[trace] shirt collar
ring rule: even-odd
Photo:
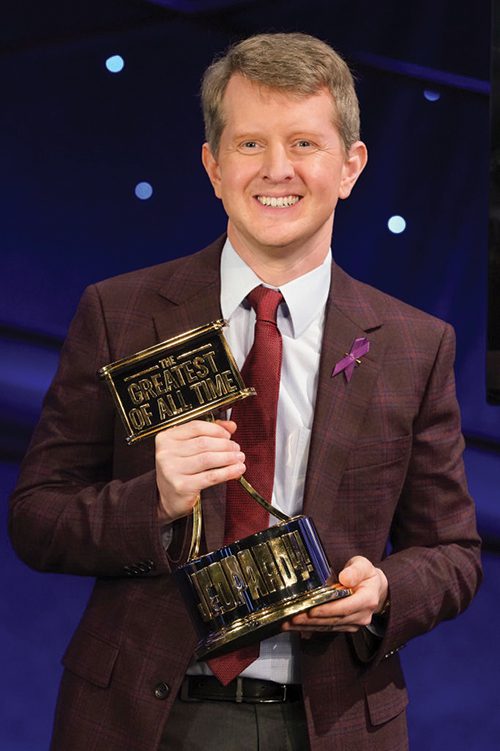
[[[291,319],[292,337],[298,338],[322,312],[326,304],[330,287],[331,273],[331,253],[329,252],[322,264],[311,271],[279,287],[284,299]],[[263,282],[236,252],[227,238],[221,254],[221,309],[224,319],[229,320],[235,311],[252,289]]]

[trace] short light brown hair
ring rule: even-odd
[[[334,121],[347,153],[354,142],[359,139],[359,105],[351,72],[343,58],[327,44],[313,36],[301,33],[270,33],[252,36],[233,45],[206,69],[202,82],[201,93],[206,139],[213,154],[217,154],[224,126],[223,99],[230,78],[237,74],[266,87],[286,92],[301,97],[313,95],[323,88],[328,89],[334,101]]]

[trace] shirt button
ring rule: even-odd
[[[170,692],[170,687],[165,682],[161,681],[155,686],[154,691],[154,697],[161,700],[166,699]]]

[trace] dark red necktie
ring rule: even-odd
[[[277,309],[283,298],[280,292],[259,285],[247,297],[256,314],[254,342],[241,371],[245,384],[256,389],[257,395],[236,403],[232,410],[231,419],[237,423],[237,430],[233,437],[239,444],[245,454],[246,480],[271,504],[274,479],[276,439],[276,424],[282,355],[282,339],[276,323]],[[230,481],[227,486],[224,543],[230,543],[264,529],[268,527],[269,513],[253,500],[237,481]],[[225,685],[237,676],[259,656],[259,643],[210,660],[209,665],[217,679]]]

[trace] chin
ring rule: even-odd
[[[296,236],[282,235],[266,235],[268,236],[256,237],[255,239],[260,246],[269,248],[277,251],[284,250],[292,246],[297,246],[304,242],[302,238]]]

